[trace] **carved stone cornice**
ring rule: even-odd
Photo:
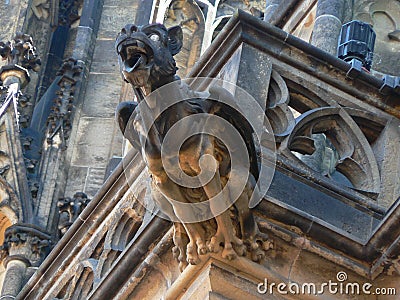
[[[63,236],[70,227],[90,201],[85,193],[81,192],[76,192],[72,199],[69,197],[59,199],[58,203],[59,213],[60,215],[58,228]]]
[[[8,257],[8,261],[14,258],[20,260],[29,261],[30,266],[39,266],[50,250],[50,247],[52,243],[50,235],[30,224],[16,224],[6,229],[4,242],[2,246],[3,257]]]

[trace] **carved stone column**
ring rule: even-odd
[[[325,51],[335,56],[337,52],[337,47],[338,39],[342,24],[344,16],[345,0],[319,0],[317,6],[316,18],[311,40],[311,44],[312,44]]]
[[[1,299],[15,299],[15,297],[19,292],[27,280],[27,269],[31,267],[38,267],[50,250],[51,238],[49,234],[43,232],[41,229],[29,224],[17,224],[8,228],[5,233],[5,240],[2,249],[3,255],[6,256],[4,263],[6,269],[6,273],[1,294]]]
[[[264,21],[269,23],[273,25],[278,25],[283,19],[290,9],[291,9],[295,6],[297,1],[293,0],[267,0],[266,3],[264,15]]]

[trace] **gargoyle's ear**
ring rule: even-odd
[[[175,26],[168,29],[168,47],[172,55],[176,55],[181,49],[183,44],[183,35],[182,28],[179,26]]]

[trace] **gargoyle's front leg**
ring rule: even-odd
[[[269,242],[268,239],[268,235],[264,234],[259,231],[258,226],[252,213],[249,207],[249,200],[253,192],[253,188],[248,181],[242,193],[235,203],[235,206],[238,212],[238,214],[241,232],[241,236],[250,253],[252,261],[262,261],[265,257],[264,245]]]
[[[265,257],[265,251],[272,248],[272,242],[268,239],[268,235],[260,232],[254,216],[249,206],[249,203],[252,196],[257,198],[255,199],[261,199],[261,195],[254,177],[245,169],[236,169],[235,175],[231,175],[230,179],[232,186],[237,186],[247,175],[248,180],[241,194],[234,205],[238,213],[239,223],[240,223],[241,237],[248,250],[253,261],[262,261]]]
[[[237,237],[229,214],[229,192],[222,192],[222,186],[218,169],[216,170],[213,179],[203,187],[205,192],[210,199],[217,195],[222,196],[219,203],[211,201],[210,204],[211,211],[216,215],[217,229],[216,235],[212,237],[208,247],[211,252],[218,252],[221,244],[224,243],[224,248],[221,256],[230,260],[234,259],[237,255],[241,256],[245,254],[245,247],[243,244],[242,240]],[[223,206],[227,208],[222,214],[217,215]]]
[[[174,214],[177,219],[182,221],[187,220],[194,220],[195,218],[194,213],[191,209],[184,205],[179,205],[179,203],[188,203],[186,199],[183,195],[179,187],[166,176],[160,177],[157,182],[157,187],[165,194],[170,198],[178,203],[172,204]],[[189,241],[186,246],[186,259],[188,263],[193,264],[197,264],[199,260],[198,254],[204,254],[207,252],[207,248],[205,244],[205,235],[204,230],[200,224],[196,223],[186,223],[182,222],[181,224],[184,228],[187,234]]]
[[[186,252],[186,248],[189,243],[189,239],[184,227],[181,223],[174,222],[174,232],[173,239],[175,246],[173,249],[173,253],[174,257],[178,260],[179,264],[179,268],[181,272],[186,268],[187,264]]]

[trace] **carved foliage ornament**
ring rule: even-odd
[[[31,225],[26,224],[16,224],[6,229],[4,243],[2,246],[2,255],[22,257],[33,266],[39,266],[43,260],[50,251],[50,247],[52,243],[50,235]]]
[[[21,33],[17,33],[13,40],[6,42],[0,40],[0,55],[4,61],[5,59],[8,65],[18,65],[28,70],[38,71],[41,63],[37,53],[36,54],[36,49],[33,45],[32,39],[29,35]]]
[[[59,223],[58,228],[63,236],[64,234],[78,217],[79,215],[88,204],[90,201],[85,193],[81,192],[76,192],[72,199],[68,197],[59,199],[57,204],[59,211],[60,216],[59,219]]]
[[[61,0],[59,6],[59,24],[64,25],[68,25],[70,26],[80,19],[80,8],[83,4],[83,0]]]

